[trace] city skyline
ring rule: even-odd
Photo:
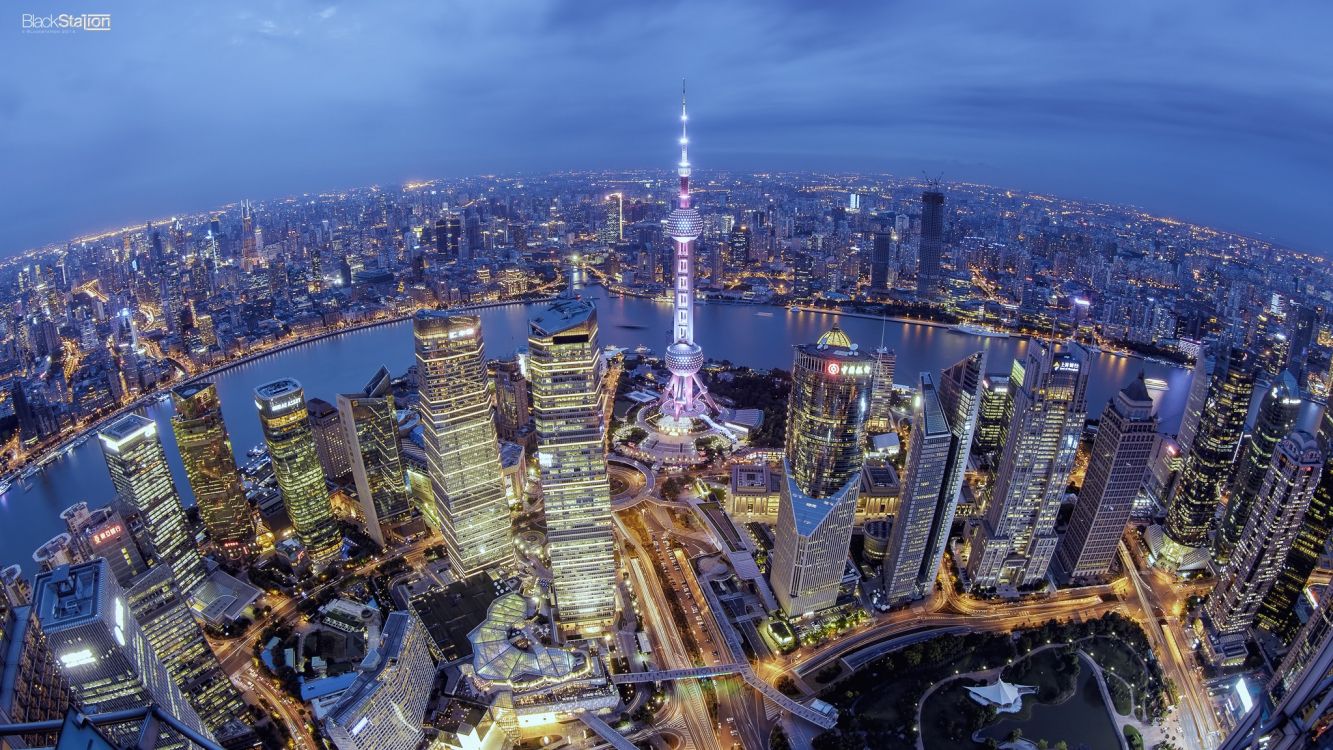
[[[217,207],[251,194],[292,195],[427,178],[570,169],[651,167],[662,103],[651,93],[683,75],[691,78],[701,124],[698,163],[707,169],[860,171],[933,176],[1121,204],[1328,255],[1328,226],[1310,203],[1289,197],[1323,190],[1330,113],[1319,82],[1329,80],[1326,58],[1308,54],[1330,10],[1307,3],[1282,16],[1196,2],[1157,13],[1138,3],[1111,9],[1074,9],[1047,3],[1018,14],[978,6],[950,21],[916,8],[863,9],[862,25],[903,32],[849,36],[836,52],[807,42],[820,32],[834,39],[845,16],[838,7],[676,4],[646,11],[649,23],[612,5],[554,5],[532,14],[507,5],[433,10],[399,6],[375,15],[344,5],[232,8],[201,23],[196,10],[162,5],[112,12],[113,30],[97,37],[7,32],[27,64],[0,75],[0,112],[14,137],[0,144],[0,157],[30,178],[23,190],[3,187],[0,222],[8,228],[0,255],[155,216]],[[566,55],[589,33],[630,71],[687,29],[697,34],[726,34],[724,45],[703,43],[681,70],[654,72],[649,84],[615,85],[626,74],[612,71],[605,87],[577,87],[595,59]],[[358,52],[337,63],[355,81],[376,69],[415,69],[413,76],[384,79],[360,100],[333,86],[251,85],[262,66],[305,66],[353,43]],[[444,139],[408,124],[432,116],[437,102],[461,100],[487,110],[487,118],[447,118]],[[507,61],[481,76],[465,76],[449,62],[493,56]],[[431,29],[490,31],[440,52]],[[72,105],[101,111],[100,118],[69,118],[53,129],[42,114]],[[412,103],[402,119],[371,115],[388,96]],[[116,101],[127,97],[146,100],[154,118]],[[58,207],[64,199],[86,205],[76,221]],[[162,55],[191,61],[187,66],[154,66]],[[1285,39],[1279,47],[1263,44],[1264,33]],[[391,25],[387,19],[407,15],[416,23]],[[783,75],[754,75],[773,63]],[[874,75],[887,63],[901,75]],[[403,43],[405,27],[421,28]],[[249,118],[252,109],[278,115]],[[114,66],[87,65],[109,57]]]

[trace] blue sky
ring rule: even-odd
[[[1333,3],[1202,0],[859,2],[813,0],[634,2],[624,0],[347,3],[285,0],[204,3],[154,0],[15,0],[0,19],[0,254],[177,211],[205,209],[231,201],[419,178],[553,169],[671,167],[679,79],[690,78],[692,160],[700,169],[814,169],[941,173],[953,179],[1123,203],[1328,254],[1333,243],[1333,56],[1326,53]],[[21,33],[21,13],[111,12],[111,32],[53,35]]]

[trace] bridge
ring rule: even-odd
[[[638,750],[637,746],[629,741],[597,715],[587,711],[583,711],[577,714],[578,719],[591,729],[600,737],[617,750]]]
[[[721,665],[624,673],[612,675],[611,682],[616,685],[688,679],[699,679],[731,674],[737,674],[743,671],[743,666],[739,664],[719,664]]]

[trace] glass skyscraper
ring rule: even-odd
[[[835,605],[849,547],[864,455],[863,442],[875,367],[874,358],[858,349],[836,325],[815,343],[795,348],[786,432],[786,477],[780,498],[770,581],[781,608],[789,615],[801,615]]]
[[[597,314],[591,302],[564,296],[529,317],[529,368],[541,487],[547,526],[548,547],[560,625],[585,630],[601,628],[615,617],[615,564],[611,517],[611,502],[604,443],[606,424],[602,406],[602,382],[605,365],[598,343]]]
[[[418,312],[413,323],[421,412],[428,469],[448,554],[457,575],[469,575],[492,567],[509,565],[513,560],[512,528],[501,472],[499,449],[487,384],[480,319],[476,316],[450,314],[446,312]]]
[[[1216,556],[1224,561],[1238,542],[1255,499],[1263,484],[1275,447],[1292,429],[1301,410],[1302,401],[1299,386],[1290,371],[1284,371],[1262,397],[1254,429],[1240,456],[1223,520],[1215,541]]]
[[[367,533],[383,547],[385,543],[383,528],[410,513],[411,505],[399,449],[394,397],[391,386],[392,378],[387,368],[382,366],[360,392],[337,395],[337,404],[351,459],[352,473]]]
[[[333,514],[328,490],[316,449],[303,390],[299,382],[292,379],[280,379],[255,388],[256,406],[275,475],[289,517],[296,533],[316,567],[325,567],[339,558],[342,542],[341,535]]]
[[[205,570],[197,550],[162,447],[155,421],[131,412],[116,420],[99,432],[99,439],[112,482],[120,496],[140,511],[145,535],[155,562],[169,565],[182,592],[187,596],[192,595],[205,580]]]
[[[246,495],[235,461],[216,389],[212,383],[198,382],[172,389],[174,412],[172,425],[180,455],[203,522],[213,545],[223,557],[232,560],[247,558],[255,537],[255,527]]]

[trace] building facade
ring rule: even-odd
[[[342,544],[341,533],[334,518],[329,494],[311,430],[303,388],[294,379],[280,379],[255,388],[255,397],[262,430],[285,507],[295,532],[316,567],[325,567],[339,558]]]
[[[606,420],[602,407],[602,382],[605,366],[599,345],[596,308],[589,302],[564,296],[530,316],[528,372],[530,377],[539,474],[547,528],[548,547],[560,624],[581,629],[596,628],[610,622],[615,616],[615,566],[610,491],[604,447]]]
[[[408,611],[395,611],[388,614],[378,644],[371,644],[374,657],[372,667],[364,668],[325,719],[324,726],[329,738],[339,750],[392,750],[417,747],[423,738],[423,722],[435,680],[436,666],[428,645],[429,637],[424,627]]]
[[[1141,376],[1117,394],[1102,412],[1096,437],[1092,445],[1088,467],[1066,532],[1056,551],[1057,573],[1064,581],[1099,578],[1108,575],[1120,541],[1144,481],[1157,441],[1157,423],[1151,399]]]
[[[381,547],[385,546],[384,528],[405,519],[411,512],[411,504],[400,454],[391,375],[386,367],[381,366],[364,388],[358,392],[338,395],[336,401],[351,460],[351,470],[366,531]]]
[[[858,350],[836,325],[815,343],[797,347],[793,365],[791,394],[789,398],[785,464],[786,476],[780,500],[769,581],[782,610],[789,615],[801,615],[835,605],[847,558],[864,458],[863,439],[875,366],[872,357]]]
[[[154,563],[169,565],[183,594],[188,596],[194,593],[205,580],[205,571],[169,468],[155,421],[132,412],[116,420],[98,433],[110,477],[120,497],[139,511],[145,536],[149,543]]]
[[[1295,377],[1288,371],[1284,371],[1263,395],[1254,427],[1241,453],[1231,485],[1230,495],[1214,545],[1215,558],[1225,561],[1239,540],[1252,506],[1262,486],[1276,446],[1292,429],[1302,408],[1301,393]]]
[[[487,387],[480,318],[439,312],[419,312],[413,322],[422,421],[428,467],[445,544],[455,570],[462,576],[513,562],[512,526],[501,473],[499,447]]]
[[[214,548],[227,560],[237,561],[248,558],[254,544],[255,527],[251,511],[235,460],[216,389],[212,383],[197,382],[172,389],[173,408],[172,427],[183,464],[203,522]]]

